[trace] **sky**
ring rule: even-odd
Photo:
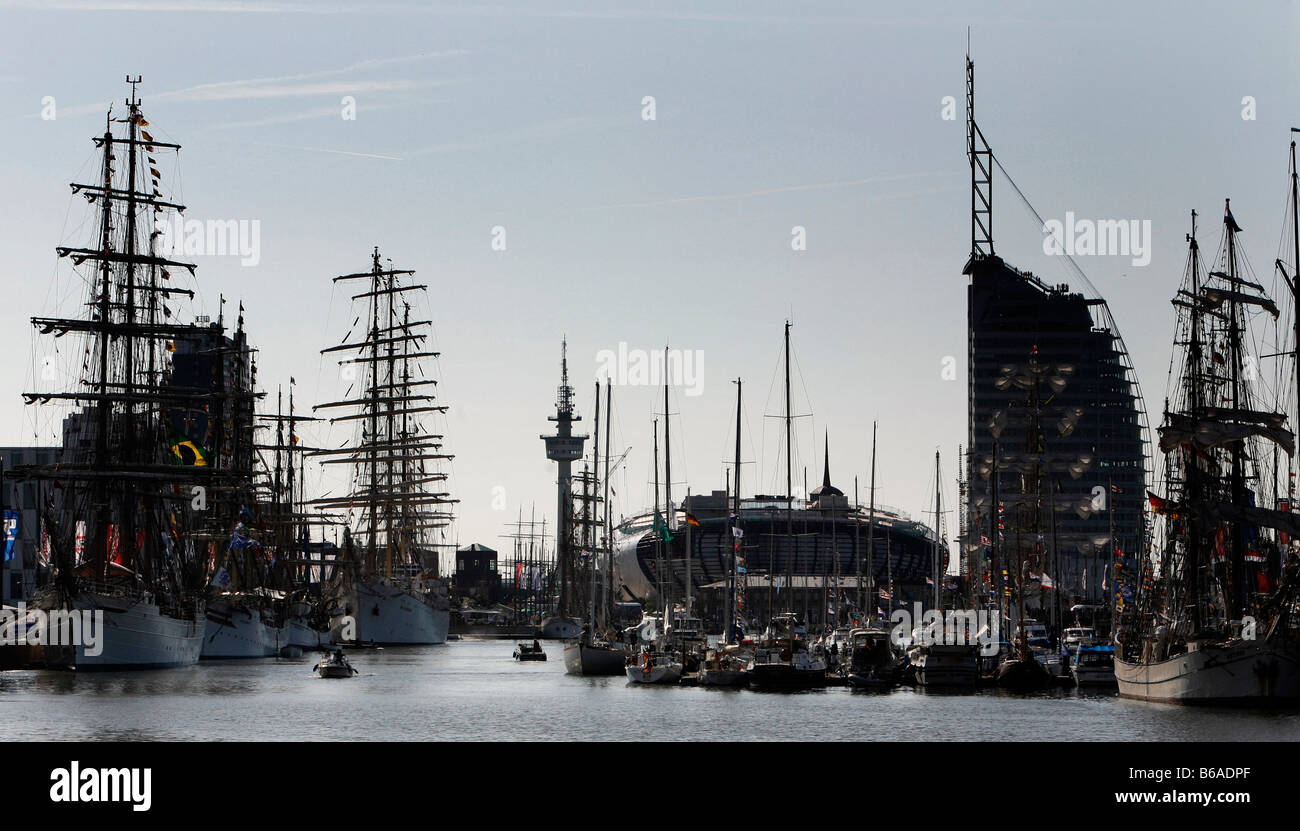
[[[23,404],[19,393],[39,386],[44,345],[28,320],[84,301],[53,252],[56,245],[86,246],[91,208],[66,185],[93,174],[93,145],[111,101],[121,110],[127,74],[143,76],[138,92],[155,137],[185,147],[163,172],[194,219],[258,222],[259,260],[199,255],[195,313],[218,314],[218,296],[243,305],[263,387],[273,394],[293,377],[299,406],[341,398],[338,368],[318,351],[341,340],[355,314],[329,278],[366,269],[373,247],[430,286],[446,440],[458,517],[452,540],[508,550],[509,523],[532,510],[554,523],[555,468],[538,437],[550,429],[564,337],[584,431],[590,431],[601,351],[681,349],[702,374],[670,389],[673,496],[722,488],[734,448],[735,378],[744,379],[742,490],[783,493],[781,327],[792,322],[796,486],[820,484],[826,435],[835,485],[867,502],[873,420],[878,422],[877,500],[927,520],[934,497],[934,451],[941,451],[945,512],[956,503],[957,452],[966,435],[965,262],[971,246],[963,101],[968,37],[976,68],[976,116],[995,153],[1043,219],[1150,220],[1150,263],[1135,266],[1132,256],[1076,256],[1089,281],[1108,301],[1154,415],[1161,411],[1190,209],[1200,212],[1202,247],[1213,253],[1227,196],[1258,279],[1271,286],[1287,200],[1289,127],[1300,124],[1300,12],[1296,4],[1150,3],[932,3],[904,9],[885,3],[471,3],[50,0],[0,3],[6,49],[0,55],[0,179],[5,185],[3,300],[0,304],[0,445],[48,444],[58,417]],[[612,446],[626,458],[614,478],[614,517],[643,511],[652,502],[651,421],[663,412],[663,390],[615,377]],[[1042,226],[997,171],[994,186],[994,246],[1013,265],[1082,289],[1062,258],[1044,254]],[[312,445],[341,445],[343,426],[303,431]],[[334,473],[310,476],[315,493],[339,492]]]

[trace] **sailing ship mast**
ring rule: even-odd
[[[369,288],[351,298],[366,301],[368,325],[364,339],[355,343],[344,342],[322,350],[322,354],[357,353],[338,362],[349,378],[359,367],[362,386],[356,397],[315,405],[312,410],[343,409],[346,413],[329,419],[330,424],[359,422],[359,438],[341,448],[312,451],[306,455],[322,458],[322,464],[345,464],[354,468],[350,494],[314,499],[310,504],[359,513],[354,532],[364,540],[364,555],[357,564],[360,577],[392,577],[399,572],[408,575],[423,571],[422,550],[444,546],[430,541],[425,532],[447,528],[453,516],[445,507],[459,502],[444,491],[430,491],[427,486],[447,481],[447,473],[429,470],[424,463],[449,461],[455,456],[441,452],[443,435],[430,433],[423,427],[419,415],[448,411],[431,392],[416,391],[437,384],[436,379],[415,379],[412,371],[416,361],[441,355],[425,347],[431,320],[411,321],[406,293],[427,291],[427,286],[406,281],[414,272],[383,267],[378,247],[374,248],[369,271],[335,277],[333,282],[363,281]]]
[[[172,268],[196,273],[196,265],[172,260],[155,253],[152,241],[141,244],[143,229],[154,226],[139,217],[144,208],[160,220],[165,211],[183,212],[185,207],[162,198],[161,175],[151,154],[163,150],[178,151],[181,145],[157,141],[149,134],[135,89],[142,79],[127,77],[131,90],[126,118],[114,119],[110,110],[103,135],[92,140],[102,152],[99,184],[72,183],[72,191],[99,205],[98,240],[93,248],[57,247],[57,253],[77,267],[89,261],[97,266],[89,306],[94,312],[86,318],[32,317],[32,324],[43,334],[84,334],[87,344],[78,390],[23,393],[27,404],[56,400],[85,405],[80,414],[82,433],[94,431],[93,446],[89,453],[75,451],[65,456],[58,472],[36,468],[16,470],[21,476],[77,482],[76,506],[68,516],[92,518],[87,540],[94,578],[108,579],[112,560],[137,572],[147,583],[177,576],[160,573],[156,541],[160,539],[163,484],[217,482],[218,464],[201,453],[184,456],[193,463],[179,467],[165,463],[166,456],[182,457],[167,435],[169,414],[183,415],[223,400],[225,391],[173,384],[170,361],[163,367],[161,353],[174,353],[178,340],[198,346],[217,334],[207,327],[175,322],[165,300],[172,295],[194,296],[191,290],[159,285],[158,279],[170,281]],[[124,180],[115,164],[118,148],[127,151],[127,167]],[[113,124],[126,124],[124,137],[114,136]],[[72,562],[67,562],[64,577],[70,577]],[[146,192],[144,169],[151,173]]]
[[[58,466],[29,466],[14,471],[23,478],[60,482],[64,503],[56,518],[52,499],[42,512],[57,570],[57,583],[41,598],[51,609],[75,602],[96,606],[103,591],[139,593],[141,607],[157,605],[160,615],[138,629],[134,654],[109,644],[91,663],[120,666],[133,660],[179,665],[197,660],[201,641],[201,593],[208,579],[206,559],[194,556],[195,541],[226,538],[238,506],[252,494],[252,410],[254,377],[241,314],[233,340],[225,335],[224,318],[211,325],[205,316],[182,324],[170,303],[175,296],[193,299],[194,291],[172,284],[172,271],[196,273],[196,265],[169,259],[166,219],[186,209],[165,195],[157,155],[180,150],[180,145],[153,138],[136,93],[141,77],[126,77],[131,90],[124,119],[108,112],[104,133],[92,140],[102,155],[97,183],[71,183],[72,192],[96,206],[97,226],[91,247],[58,246],[59,259],[68,259],[89,289],[86,317],[32,317],[39,334],[61,337],[72,331],[85,341],[73,388],[23,394],[27,404],[61,401],[77,407],[64,423],[65,451]],[[68,654],[54,659],[74,666],[93,656]],[[189,508],[199,495],[206,504],[203,513]],[[125,152],[124,170],[117,160]]]

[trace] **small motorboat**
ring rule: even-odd
[[[733,687],[742,685],[747,682],[743,672],[745,663],[738,655],[732,652],[716,650],[710,650],[700,667],[698,679],[701,686]]]
[[[525,643],[517,644],[516,650],[514,651],[513,656],[516,661],[547,661],[547,656],[539,642],[535,641],[530,645]]]
[[[1031,655],[1012,655],[998,665],[995,675],[997,686],[1017,691],[1029,691],[1045,689],[1052,685],[1053,679],[1046,667]]]
[[[359,673],[348,661],[342,650],[329,650],[324,653],[322,659],[313,669],[323,678],[349,678]]]
[[[630,658],[625,668],[628,679],[632,682],[640,684],[676,684],[680,682],[684,667],[672,654],[644,651],[639,655]]]
[[[1101,686],[1114,687],[1118,685],[1114,669],[1114,646],[1106,644],[1093,644],[1081,643],[1077,648],[1069,668],[1077,686]]]
[[[898,682],[899,667],[890,643],[888,630],[881,628],[855,628],[850,631],[846,659],[841,668],[850,685],[855,688],[885,690],[892,688]]]

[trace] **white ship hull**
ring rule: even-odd
[[[284,643],[284,630],[264,621],[259,611],[241,606],[220,603],[210,604],[206,612],[206,619],[201,658],[256,658],[277,656]]]
[[[351,610],[351,614],[337,615],[332,618],[330,635],[335,643],[406,645],[442,644],[446,642],[450,623],[450,614],[446,599],[437,593],[425,593],[384,579],[354,583],[347,605]]]
[[[299,618],[291,618],[286,622],[283,632],[284,646],[294,647],[304,650],[314,650],[332,644],[333,640],[329,632],[321,632],[311,627],[305,619]]]
[[[98,650],[92,645],[45,645],[44,650],[46,666],[53,669],[74,669],[79,671],[160,668],[191,666],[198,662],[203,644],[204,624],[201,609],[194,619],[183,619],[164,615],[154,603],[143,599],[127,600],[119,597],[84,594],[73,604],[76,610],[103,611],[103,626]]]
[[[1115,674],[1121,697],[1172,703],[1242,704],[1300,703],[1300,652],[1259,641],[1234,640],[1221,643],[1193,642],[1187,652],[1159,661],[1144,663],[1131,663],[1115,658]]]
[[[679,682],[682,672],[682,665],[675,663],[652,664],[649,668],[639,665],[629,665],[625,667],[626,676],[632,682],[642,684],[674,684]]]

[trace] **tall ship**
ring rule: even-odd
[[[445,644],[450,620],[449,592],[439,576],[439,555],[456,500],[444,489],[448,476],[441,466],[454,457],[443,452],[443,435],[431,431],[425,423],[431,414],[447,412],[435,394],[436,380],[425,366],[440,354],[429,348],[432,320],[412,319],[413,308],[427,308],[427,285],[412,282],[413,270],[386,269],[375,247],[370,270],[336,277],[334,282],[363,287],[352,299],[365,307],[354,324],[363,326],[359,340],[350,332],[339,344],[321,351],[326,356],[345,355],[339,362],[344,379],[352,379],[343,399],[314,406],[314,410],[330,412],[329,423],[354,425],[352,440],[343,447],[307,452],[325,465],[342,464],[350,470],[349,493],[310,501],[323,509],[347,513],[343,547],[326,595],[331,603],[330,634],[336,643],[403,644]]]
[[[304,454],[311,449],[300,443],[299,424],[318,420],[295,411],[294,378],[290,378],[287,413],[282,390],[277,392],[275,413],[260,413],[252,420],[245,414],[237,422],[247,426],[244,447],[253,450],[253,479],[239,492],[239,520],[215,566],[209,588],[202,658],[255,658],[294,654],[294,650],[315,649],[330,642],[320,611],[319,580],[311,581],[312,569],[319,573],[324,560],[311,558],[326,546],[308,542],[310,528],[316,524],[337,524],[337,519],[305,512],[302,503]],[[271,436],[255,433],[255,429],[266,429]]]
[[[570,504],[571,549],[576,554],[571,559],[579,603],[585,611],[582,633],[564,643],[565,670],[570,674],[588,676],[624,674],[626,653],[612,638],[616,631],[612,586],[608,578],[612,571],[612,550],[608,544],[610,533],[610,428],[612,408],[612,386],[607,377],[605,387],[604,468],[601,472],[601,404],[599,383],[596,388],[595,433],[591,462],[577,478],[579,485]]]
[[[1294,549],[1300,530],[1294,511],[1294,439],[1286,401],[1267,387],[1252,345],[1272,327],[1280,347],[1286,333],[1276,325],[1280,310],[1249,268],[1237,238],[1242,231],[1225,202],[1222,242],[1210,268],[1201,259],[1193,211],[1184,279],[1172,302],[1177,310],[1176,348],[1159,442],[1164,458],[1163,493],[1148,496],[1157,521],[1156,550],[1151,560],[1137,563],[1133,603],[1126,603],[1122,591],[1116,601],[1120,611],[1114,667],[1121,697],[1176,703],[1300,705],[1300,623],[1296,593],[1300,564]],[[1294,211],[1298,201],[1293,141],[1291,199],[1293,239],[1300,240]],[[1298,359],[1294,378],[1279,370],[1276,389],[1293,391],[1300,369]],[[1294,296],[1296,272],[1279,258],[1276,264]],[[1273,357],[1299,357],[1293,347]]]
[[[80,316],[36,317],[32,322],[42,335],[73,336],[42,357],[44,382],[63,388],[23,394],[28,404],[57,402],[72,409],[63,418],[63,451],[60,463],[14,471],[40,484],[42,548],[48,550],[52,579],[40,589],[33,605],[46,610],[102,615],[98,647],[45,636],[44,659],[48,667],[80,670],[170,667],[192,665],[199,659],[204,629],[204,595],[216,546],[226,544],[236,520],[229,508],[249,479],[241,413],[252,412],[252,377],[242,333],[228,338],[221,318],[180,321],[183,305],[193,298],[194,264],[173,260],[158,228],[186,209],[165,192],[164,160],[179,151],[179,145],[154,139],[135,91],[141,78],[127,78],[132,93],[119,117],[110,107],[103,134],[92,139],[100,154],[94,181],[70,185],[92,205],[93,237],[82,247],[58,247],[58,257],[72,266],[72,283],[87,290]]]
[[[286,644],[283,623],[283,592],[277,589],[275,558],[278,550],[268,536],[264,500],[256,485],[256,446],[253,406],[255,395],[248,395],[231,402],[224,421],[229,440],[218,449],[218,455],[243,474],[211,495],[218,514],[233,517],[233,527],[203,540],[212,558],[205,608],[205,623],[201,658],[256,658],[276,656]],[[236,389],[251,388],[255,372],[243,327],[242,303],[233,340],[220,342],[194,356],[176,356],[177,374],[212,375],[219,386],[225,386],[225,375],[232,374]]]

